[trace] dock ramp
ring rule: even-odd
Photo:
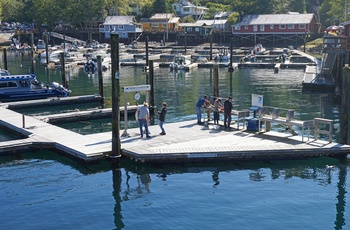
[[[73,43],[85,44],[86,42],[82,40],[77,39],[69,36],[65,35],[55,32],[50,32],[50,36],[57,38]]]

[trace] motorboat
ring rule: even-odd
[[[39,49],[45,49],[46,48],[45,43],[42,39],[39,39],[36,46],[38,50]]]
[[[190,56],[186,56],[186,55],[179,54],[179,55],[174,56],[174,58],[173,62],[169,64],[169,67],[171,71],[184,70],[185,70],[186,66],[190,65],[191,63],[191,61]]]
[[[40,99],[45,99],[51,97],[67,97],[71,91],[63,86],[56,82],[53,82],[49,84],[45,84],[37,80],[35,74],[29,74],[25,75],[14,75],[0,76],[0,102],[15,101],[27,100]]]
[[[219,48],[219,53],[215,56],[214,60],[217,62],[228,62],[230,57],[230,55],[228,51],[228,48],[226,47],[223,47]]]
[[[262,44],[257,44],[254,46],[253,53],[253,54],[258,55],[266,54],[264,53],[267,51],[266,48],[263,47]]]
[[[7,71],[9,70],[4,69],[0,69],[0,76],[7,76],[11,74]]]
[[[84,71],[87,73],[94,73],[98,68],[97,56],[101,56],[101,65],[102,71],[105,71],[111,68],[111,58],[106,54],[100,53],[96,53],[98,54],[89,55],[87,56],[87,60],[85,64],[84,65]]]

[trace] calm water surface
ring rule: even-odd
[[[8,157],[0,157],[0,229],[7,229],[348,229],[349,209],[347,188],[349,184],[347,173],[349,169],[349,159],[339,160],[331,158],[322,158],[294,161],[284,161],[170,165],[154,166],[136,163],[128,160],[122,160],[121,170],[112,170],[108,161],[89,166],[82,166],[50,151],[43,150],[37,152]],[[303,74],[303,70],[283,70],[278,74],[274,74],[273,70],[243,69],[230,74],[223,68],[219,70],[220,82],[220,96],[225,97],[232,94],[236,109],[246,109],[250,107],[251,93],[264,94],[264,105],[296,109],[298,119],[308,119],[318,116],[334,119],[337,123],[338,114],[332,95],[308,94],[302,93],[301,81]],[[202,94],[212,95],[211,69],[196,69],[188,73],[175,75],[166,69],[155,69],[155,87],[156,105],[160,106],[163,101],[167,101],[169,106],[167,122],[195,119],[194,104]],[[98,85],[97,76],[88,76],[79,70],[72,70],[69,74],[69,85],[72,90],[72,95],[96,94]],[[65,127],[84,134],[110,130],[110,121],[106,120],[83,122],[76,124],[64,124]],[[121,68],[121,86],[147,84],[147,77],[140,68],[129,68]],[[28,61],[26,57],[12,54],[9,58],[10,73],[19,74],[28,71]],[[110,73],[104,72],[104,88],[106,97],[106,107],[110,106]],[[46,82],[48,78],[40,65],[36,63],[38,79]],[[33,109],[22,112],[37,115],[53,113],[44,109]],[[53,112],[89,109],[79,105],[57,109]],[[50,71],[50,81],[60,81],[60,71]],[[13,138],[0,132],[0,141]],[[127,95],[129,103],[134,104],[132,95]],[[337,125],[334,137],[337,138]],[[141,103],[146,95],[142,94]]]

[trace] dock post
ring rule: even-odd
[[[230,61],[228,70],[229,72],[233,72],[233,58],[232,54],[233,50],[233,38],[231,38],[230,41]]]
[[[147,35],[146,40],[146,44],[145,42],[146,46],[146,63],[145,70],[146,72],[148,68],[149,70],[149,48],[148,50],[149,46],[149,39]]]
[[[61,73],[62,83],[63,87],[68,88],[67,85],[66,75],[65,70],[65,56],[64,52],[61,52],[60,55],[61,69]]]
[[[350,101],[350,97],[348,91],[350,84],[350,70],[349,66],[345,66],[343,69],[342,84],[341,100],[340,117],[340,143],[343,144],[348,144],[349,142],[349,138],[348,134],[349,130],[349,115]]]
[[[35,71],[34,68],[34,34],[32,30],[31,35],[31,72],[33,75]]]
[[[212,38],[212,34],[210,34],[210,54],[209,61],[212,61],[213,57],[212,59],[212,42],[213,42]]]
[[[219,77],[218,68],[218,64],[214,64],[213,67],[214,72],[213,85],[213,96],[218,97],[219,97]]]
[[[150,117],[153,124],[154,114],[155,99],[154,96],[154,60],[150,60],[149,63],[149,75],[150,93],[150,101],[149,99],[150,107]]]
[[[120,134],[120,113],[119,109],[120,105],[120,85],[119,80],[120,76],[119,69],[119,35],[112,32],[111,37],[111,51],[112,73],[112,129],[112,152],[110,158],[113,164],[119,164],[120,162],[121,151]]]
[[[46,32],[45,35],[45,44],[46,60],[46,68],[47,80],[48,84],[50,82],[49,71],[48,66],[49,62],[49,58],[48,43],[48,32]]]
[[[22,128],[25,128],[25,116],[26,115],[22,114]]]
[[[3,50],[4,65],[4,69],[7,70],[8,70],[7,59],[7,50],[5,47]]]
[[[97,62],[98,74],[99,90],[99,94],[101,97],[101,103],[104,104],[104,100],[103,85],[102,68],[102,60],[100,55],[98,55],[97,58]]]

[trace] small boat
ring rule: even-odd
[[[45,43],[42,39],[39,39],[36,46],[38,50],[39,49],[45,49],[46,48]]]
[[[14,75],[0,76],[0,102],[15,101],[27,100],[40,99],[45,99],[51,97],[67,97],[71,91],[56,82],[53,82],[49,84],[45,84],[37,80],[35,74],[29,74],[27,75]]]
[[[187,66],[191,64],[191,60],[189,56],[185,56],[185,55],[180,54],[175,56],[173,62],[169,64],[170,71],[185,70],[186,66]]]
[[[0,69],[0,76],[7,76],[11,74],[5,69]]]
[[[264,53],[267,51],[266,48],[263,47],[262,44],[257,44],[254,46],[253,53],[253,54],[258,55],[266,54]]]
[[[230,58],[230,53],[229,55],[228,48],[226,47],[221,47],[220,49],[219,47],[219,52],[214,59],[217,62],[228,62]]]

